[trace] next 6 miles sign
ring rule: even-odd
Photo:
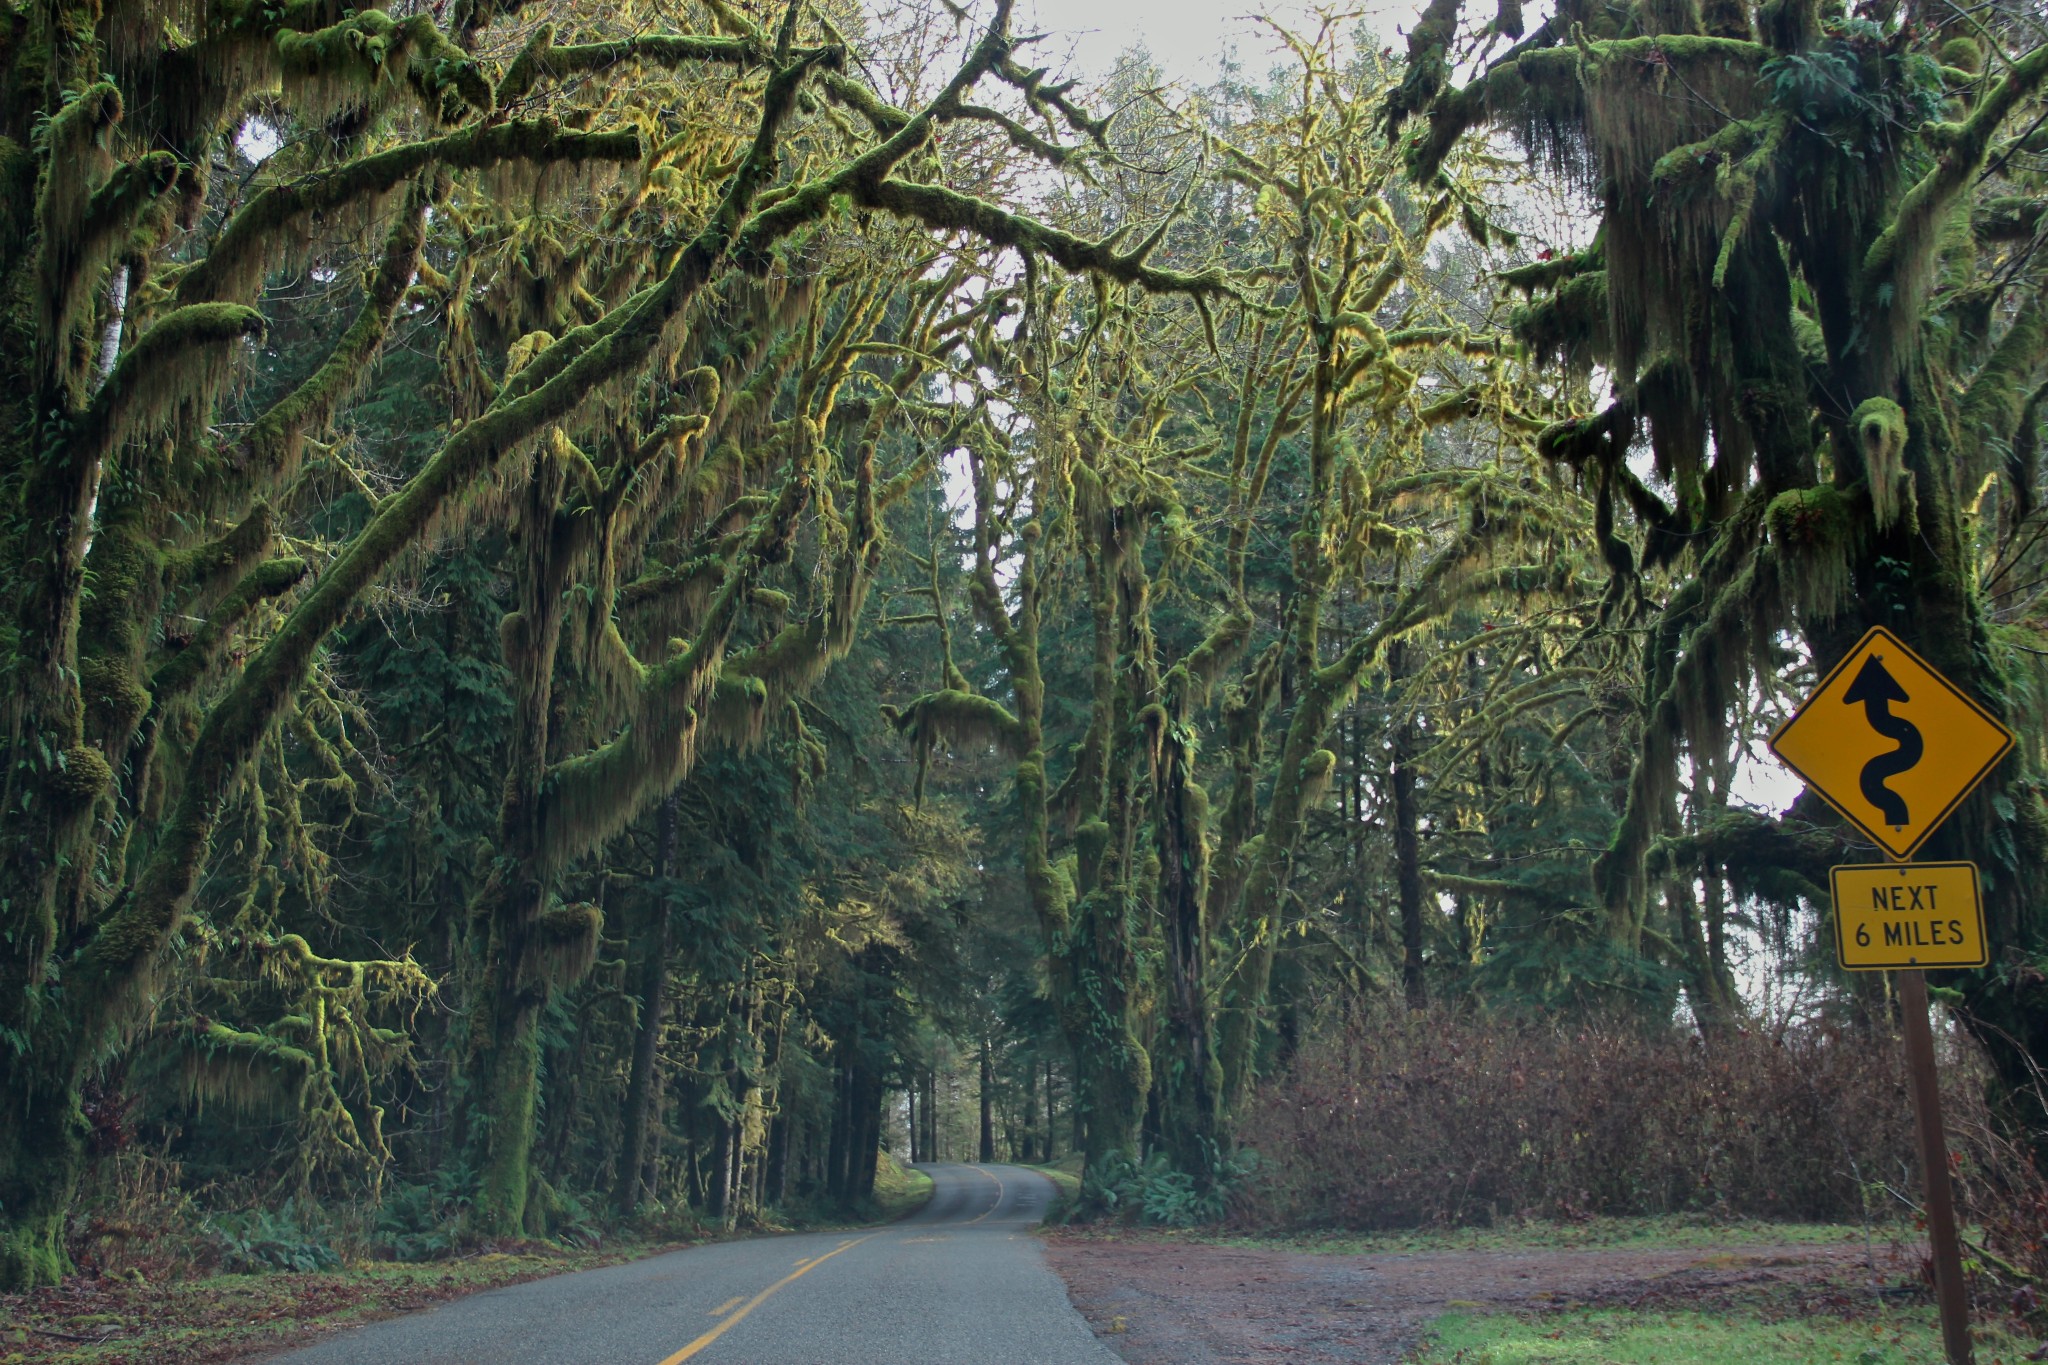
[[[1865,970],[1908,966],[1926,969],[1984,966],[1988,959],[1976,866],[1967,862],[1835,866],[1831,871],[1839,961],[1848,970]]]

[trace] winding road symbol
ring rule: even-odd
[[[1895,861],[1908,861],[2013,747],[2015,737],[1994,715],[1887,629],[1874,626],[1828,669],[1794,712],[1770,737],[1770,750],[1823,799]]]
[[[1870,654],[1841,699],[1847,705],[1863,704],[1867,722],[1876,733],[1897,743],[1897,749],[1875,756],[1863,765],[1859,777],[1860,792],[1893,828],[1903,828],[1911,823],[1906,799],[1885,785],[1886,779],[1903,774],[1919,764],[1925,752],[1921,732],[1910,720],[1891,714],[1891,704],[1910,702],[1910,697],[1883,664],[1883,655]]]

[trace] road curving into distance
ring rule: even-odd
[[[1095,1339],[1029,1233],[1042,1220],[1055,1190],[1045,1176],[1012,1166],[930,1165],[935,1190],[925,1208],[903,1220],[874,1230],[767,1237],[715,1244],[471,1295],[433,1309],[342,1333],[317,1345],[269,1357],[271,1365],[716,1365],[1026,1365],[1115,1365],[1118,1358]]]

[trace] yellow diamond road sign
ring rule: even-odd
[[[1852,865],[1831,867],[1839,963],[1847,970],[1923,969],[1983,966],[1989,961],[1976,866],[1969,862]]]
[[[1881,626],[1868,632],[1770,739],[1771,750],[1819,794],[1896,859],[1908,859],[2013,745],[2011,732]]]

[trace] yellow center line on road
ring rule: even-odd
[[[745,1300],[740,1296],[735,1296],[720,1305],[710,1310],[707,1315],[716,1317],[723,1315],[739,1305]]]
[[[827,1260],[880,1234],[871,1233],[864,1236],[844,1241],[834,1250],[797,1263],[800,1267],[759,1293],[715,1327],[703,1334],[675,1353],[663,1359],[658,1365],[677,1365],[697,1355],[779,1290],[808,1273]]]
[[[988,1217],[1000,1207],[1005,1193],[1005,1187],[1001,1179],[978,1166],[969,1168],[974,1170],[979,1174],[995,1183],[997,1187],[997,1194],[995,1203],[981,1215],[968,1221],[969,1224],[979,1223]]]

